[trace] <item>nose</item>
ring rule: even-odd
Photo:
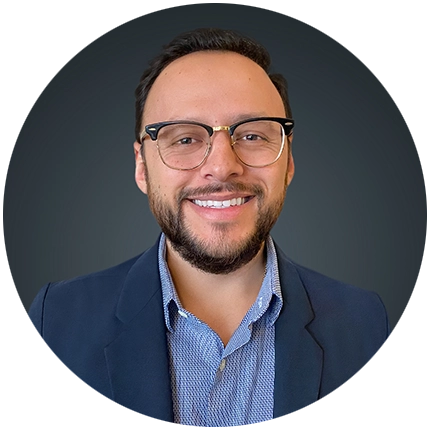
[[[212,134],[211,149],[209,155],[200,169],[200,174],[206,178],[213,179],[222,182],[224,182],[230,178],[239,176],[243,174],[244,166],[237,157],[232,147],[232,141],[230,135],[227,130],[221,129]]]

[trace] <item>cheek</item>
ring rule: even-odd
[[[189,182],[182,176],[186,176],[182,172],[167,168],[159,159],[155,163],[147,164],[147,182],[149,191],[164,201],[171,204],[177,200],[177,197],[183,189]]]
[[[281,193],[284,193],[288,183],[288,173],[287,166],[288,168],[287,158],[282,157],[278,162],[273,165],[271,170],[267,172],[268,176],[267,182],[268,192],[273,195],[277,195]]]

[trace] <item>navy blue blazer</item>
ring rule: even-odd
[[[70,280],[45,285],[38,294],[29,311],[32,321],[51,349],[73,372],[94,389],[123,406],[151,417],[173,422],[172,398],[167,343],[157,256],[158,243],[141,255],[113,268]],[[277,248],[280,278],[284,304],[276,324],[274,417],[285,415],[308,405],[336,389],[358,371],[377,351],[389,334],[389,326],[384,305],[377,294],[344,284],[293,263]]]

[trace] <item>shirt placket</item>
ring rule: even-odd
[[[213,384],[208,397],[208,426],[221,426],[232,425],[232,420],[237,424],[237,419],[240,413],[232,413],[232,402],[235,396],[235,392],[237,388],[235,369],[237,365],[235,356],[241,348],[245,347],[251,339],[252,331],[252,325],[251,318],[246,318],[241,324],[235,332],[224,350],[215,373]]]

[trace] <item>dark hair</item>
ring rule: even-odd
[[[149,92],[156,79],[165,67],[174,61],[188,54],[201,51],[229,51],[237,53],[250,59],[259,65],[266,72],[278,91],[283,101],[287,117],[292,116],[288,98],[287,81],[282,75],[269,73],[269,69],[271,61],[270,56],[265,47],[255,41],[230,30],[226,30],[211,28],[203,28],[181,34],[173,39],[169,44],[165,46],[161,54],[156,57],[149,63],[149,67],[142,75],[138,86],[135,91],[136,103],[136,121],[135,130],[136,140],[139,140],[139,135],[141,131],[144,107]]]

